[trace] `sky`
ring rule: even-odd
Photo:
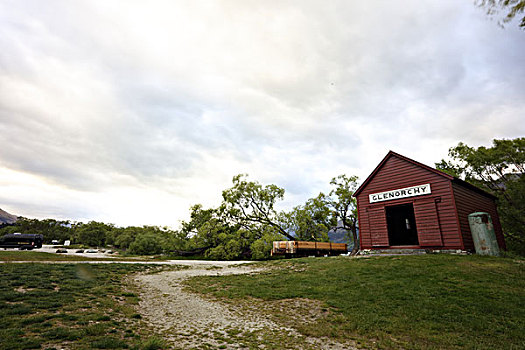
[[[525,137],[525,33],[514,21],[502,28],[471,0],[261,1],[171,1],[52,1],[0,0],[0,207],[10,213],[31,218],[51,218],[86,222],[92,220],[121,225],[155,225],[176,228],[189,217],[189,206],[199,203],[208,208],[220,204],[222,190],[231,187],[233,175],[243,173],[262,184],[276,184],[287,191],[277,208],[287,210],[322,192],[329,192],[331,178],[341,174],[358,175],[363,182],[390,149],[429,166],[447,157],[448,149],[461,141],[472,146],[490,145],[493,139]]]

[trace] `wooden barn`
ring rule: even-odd
[[[496,208],[494,196],[464,181],[391,151],[390,151],[354,194],[357,199],[361,249],[421,249],[474,251],[474,245],[468,221],[468,215],[475,212],[486,212],[490,214],[500,249],[505,249],[505,242]]]

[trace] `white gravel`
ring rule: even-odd
[[[250,311],[231,305],[205,299],[200,295],[189,292],[183,288],[183,280],[194,276],[239,274],[254,273],[259,270],[249,266],[233,266],[226,268],[224,262],[209,262],[190,262],[190,268],[173,271],[165,271],[154,274],[141,274],[134,276],[134,282],[140,286],[140,296],[139,311],[150,324],[176,347],[182,349],[198,348],[204,345],[213,348],[241,349],[250,347],[242,342],[236,342],[236,337],[230,334],[255,334],[255,339],[261,341],[260,348],[265,348],[264,343],[268,341],[268,337],[279,335],[278,339],[286,339],[288,344],[282,344],[276,348],[317,349],[356,349],[348,344],[343,345],[326,339],[307,338],[299,334],[295,329],[281,326],[266,317],[261,313]]]

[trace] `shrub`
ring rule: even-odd
[[[154,254],[158,254],[163,252],[163,242],[160,237],[152,234],[144,234],[138,236],[130,245],[128,250],[131,254],[144,255]]]

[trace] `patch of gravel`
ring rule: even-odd
[[[232,266],[228,267],[210,262],[199,262],[184,269],[172,271],[164,271],[153,274],[141,274],[133,276],[133,281],[138,285],[140,292],[140,301],[138,307],[138,311],[148,323],[176,348],[185,349],[204,349],[215,348],[238,349],[250,349],[256,347],[263,349],[356,349],[352,345],[337,343],[331,340],[306,337],[302,335],[293,328],[279,325],[261,313],[256,310],[239,305],[223,303],[206,299],[200,295],[192,293],[184,289],[183,280],[195,276],[206,276],[256,273],[261,270],[248,266]]]

